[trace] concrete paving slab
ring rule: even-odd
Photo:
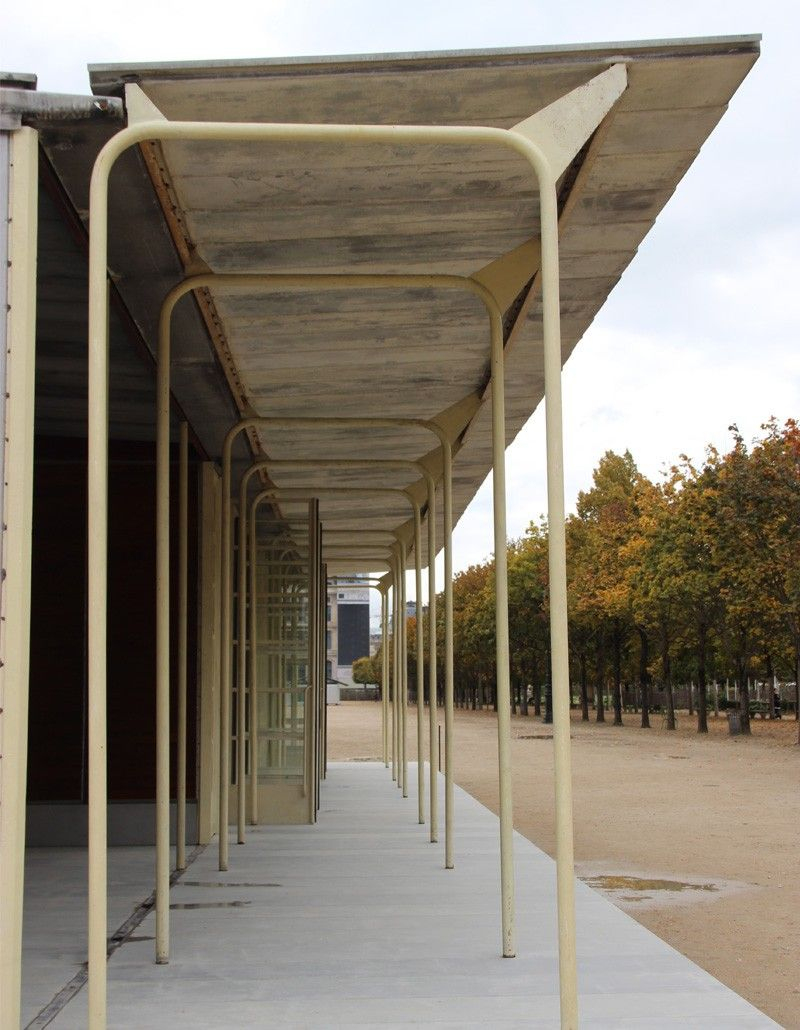
[[[245,847],[232,846],[229,872],[216,871],[216,848],[207,848],[172,889],[172,954],[167,967],[153,964],[153,915],[147,916],[131,941],[121,946],[109,962],[109,1026],[116,1028],[347,1027],[555,1027],[559,1026],[554,863],[526,839],[515,836],[517,892],[517,959],[500,958],[498,819],[466,793],[456,788],[456,869],[443,869],[443,844],[430,844],[427,828],[417,824],[414,782],[405,801],[381,764],[341,763],[330,766],[317,827],[252,827]],[[764,1028],[778,1025],[580,881],[577,887],[581,1027],[596,1028]],[[50,1024],[60,1030],[86,1026],[86,990],[81,991]]]

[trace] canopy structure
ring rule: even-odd
[[[168,961],[169,807],[177,797],[178,867],[187,837],[185,798],[196,786],[196,839],[206,841],[219,829],[220,869],[226,869],[230,796],[240,844],[262,801],[274,817],[315,819],[325,767],[325,577],[380,571],[383,598],[384,680],[394,692],[384,691],[383,756],[407,794],[405,568],[415,567],[418,605],[422,569],[444,547],[444,654],[431,650],[428,675],[430,806],[424,807],[422,650],[418,651],[419,812],[436,840],[436,674],[443,679],[446,748],[445,865],[452,868],[452,529],[490,471],[494,476],[494,548],[496,555],[503,955],[514,955],[508,731],[508,670],[504,450],[546,395],[563,1026],[576,1025],[567,647],[559,371],[618,281],[759,54],[758,36],[693,40],[421,54],[90,67],[92,98],[38,94],[31,76],[3,76],[0,103],[8,204],[26,205],[9,232],[9,352],[36,353],[36,391],[6,384],[19,427],[6,441],[5,465],[25,469],[35,428],[42,511],[64,496],[60,465],[88,463],[88,545],[70,568],[88,570],[79,587],[89,649],[84,672],[81,625],[69,640],[81,644],[74,681],[89,739],[77,762],[90,846],[90,1020],[104,1025],[107,737],[116,756],[110,694],[124,681],[127,620],[114,621],[126,575],[125,614],[153,611],[152,583],[158,584],[155,618],[140,635],[154,664],[143,689],[154,709],[156,733],[141,740],[155,783],[112,781],[112,797],[154,798],[157,854],[157,962]],[[30,525],[30,482],[5,478],[23,500],[19,519],[4,530],[21,563],[4,585],[4,602],[30,614],[25,557],[46,552],[52,530]],[[33,654],[54,613],[36,608],[2,657],[7,696],[27,698],[25,626],[31,625]],[[24,751],[21,745],[17,780],[3,778],[4,843],[19,865],[24,834]],[[153,566],[136,589],[124,560],[132,538],[153,551]],[[9,933],[8,984],[13,998],[19,934]],[[170,697],[178,712],[177,743],[169,735]],[[23,704],[11,729],[12,740],[24,738]],[[431,574],[429,608],[436,612],[436,585]],[[149,495],[147,525],[136,515]],[[20,925],[11,890],[11,924]]]
[[[537,278],[538,202],[535,183],[522,156],[490,146],[290,144],[168,142],[146,144],[119,163],[111,196],[110,262],[117,288],[153,351],[157,307],[180,271],[272,273],[447,274],[474,276],[498,288],[506,340],[506,438],[510,443],[543,396],[541,289]],[[590,129],[559,178],[562,356],[566,359],[619,279],[758,54],[757,40],[750,38],[435,54],[166,65],[91,66],[93,92],[122,98],[125,84],[134,83],[169,120],[511,127],[530,118],[620,62],[628,72],[625,92]],[[453,500],[456,521],[491,468],[489,370],[485,313],[478,298],[420,288],[322,294],[314,288],[293,294],[226,294],[212,289],[176,313],[173,392],[210,457],[218,456],[234,403],[241,414],[386,416],[437,419],[457,446]],[[92,131],[52,129],[43,134],[44,149],[78,213],[88,208],[88,173],[99,143],[117,127],[94,124]],[[252,447],[274,458],[350,456],[349,434],[271,429],[252,434]],[[419,457],[435,450],[423,431],[375,430],[358,443],[364,457]],[[397,528],[404,516],[385,502],[373,501],[350,513],[329,503],[354,531],[368,527]],[[295,473],[275,479],[282,485],[308,483]]]

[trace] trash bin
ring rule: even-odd
[[[737,735],[741,734],[742,730],[741,711],[738,709],[728,709],[727,714],[730,735]]]

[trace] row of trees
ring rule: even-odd
[[[774,675],[794,683],[795,715],[800,674],[800,426],[792,419],[781,425],[771,419],[749,447],[734,425],[731,449],[723,455],[710,446],[700,466],[683,457],[658,484],[641,474],[631,454],[605,453],[594,471],[592,487],[580,493],[575,512],[567,521],[567,546],[570,646],[574,692],[586,721],[593,705],[597,721],[606,721],[605,697],[610,695],[615,725],[622,723],[625,697],[635,698],[646,728],[654,701],[665,710],[667,727],[675,728],[675,683],[695,683],[698,732],[708,732],[709,683],[729,680],[737,685],[743,732],[749,732],[749,685],[753,677],[771,682]],[[544,520],[508,546],[510,635],[514,705],[526,714],[530,684],[537,713],[549,674],[547,529]],[[459,573],[454,579],[454,649],[456,698],[460,704],[481,703],[494,692],[494,560],[490,559]],[[408,621],[413,685],[414,619]],[[437,637],[443,640],[443,604],[439,605]]]

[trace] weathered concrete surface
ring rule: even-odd
[[[231,870],[218,874],[211,848],[198,858],[172,892],[173,905],[199,906],[173,909],[173,948],[170,966],[154,966],[151,939],[123,944],[109,964],[109,1025],[116,1028],[409,1026],[450,1027],[558,1027],[558,995],[553,862],[527,840],[517,836],[518,958],[501,959],[496,817],[468,795],[456,789],[456,870],[444,871],[442,846],[428,843],[427,829],[417,825],[414,796],[405,802],[381,765],[342,762],[330,768],[318,827],[257,828],[246,846],[231,848]],[[590,889],[577,884],[582,1028],[656,1027],[763,1028],[777,1025]],[[85,1027],[85,989],[57,1017],[52,1027]],[[152,915],[134,935],[153,936]]]

